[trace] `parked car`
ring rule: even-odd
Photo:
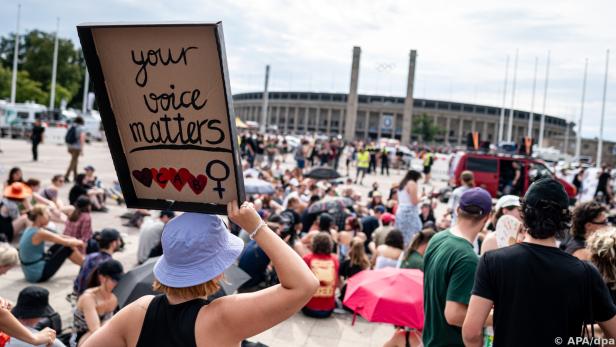
[[[456,185],[460,185],[460,173],[465,170],[473,171],[476,185],[485,189],[495,198],[505,194],[506,178],[510,177],[515,163],[521,172],[521,180],[516,188],[519,195],[522,196],[526,191],[532,182],[544,177],[552,177],[558,180],[564,187],[570,199],[571,203],[574,203],[576,198],[576,188],[570,183],[561,178],[556,177],[548,167],[542,160],[530,157],[499,153],[459,152],[454,156],[451,167],[455,168],[454,172]]]

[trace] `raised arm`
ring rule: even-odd
[[[228,213],[230,220],[249,232],[259,228],[254,239],[272,261],[281,284],[253,293],[227,296],[213,302],[211,309],[221,318],[217,323],[228,336],[221,337],[231,343],[238,343],[244,339],[257,334],[270,328],[291,316],[307,303],[318,287],[319,282],[305,263],[284,241],[264,224],[251,203],[244,203],[240,209],[235,201],[228,205]]]

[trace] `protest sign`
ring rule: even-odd
[[[77,27],[87,67],[90,74],[109,146],[127,206],[140,208],[176,210],[211,213],[226,213],[226,203],[233,200],[244,201],[244,190],[226,59],[221,22],[208,24],[84,24]]]

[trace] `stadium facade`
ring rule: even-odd
[[[331,136],[342,135],[346,138],[363,139],[395,138],[407,143],[418,140],[418,135],[412,132],[409,139],[403,138],[405,98],[379,95],[358,95],[354,130],[354,134],[345,134],[347,122],[347,93],[333,93],[277,91],[269,93],[266,124],[270,129],[274,125],[281,133],[296,134],[321,134]],[[479,132],[482,141],[497,142],[501,108],[492,106],[436,100],[413,98],[411,123],[413,118],[427,115],[441,130],[433,142],[441,144],[460,145],[465,143],[467,134],[473,131]],[[233,98],[235,114],[243,120],[261,122],[263,99],[263,92],[235,94]],[[546,115],[545,120],[545,138],[564,137],[569,126],[569,137],[573,140],[575,136],[571,128],[573,124],[562,118]],[[527,134],[528,123],[530,112],[514,109],[513,116],[512,140],[518,141]],[[534,113],[533,128],[533,138],[538,139],[541,115]],[[510,109],[505,109],[504,135],[506,139]]]

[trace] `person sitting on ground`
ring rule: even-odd
[[[50,328],[56,331],[62,331],[62,326],[61,317],[49,304],[49,291],[44,288],[36,286],[30,286],[21,290],[19,293],[16,306],[10,311],[19,321],[23,325],[29,329],[33,333],[37,333],[46,328]],[[24,347],[33,346],[32,344],[16,339],[11,339],[4,347]],[[53,343],[48,346],[55,347],[62,347],[66,346],[61,341],[54,339]]]
[[[81,254],[86,254],[86,246],[92,236],[92,222],[90,213],[91,209],[91,200],[86,196],[80,196],[75,203],[75,209],[68,219],[68,220],[65,224],[65,228],[63,234],[80,240],[85,244],[80,250]]]
[[[152,252],[155,248],[159,248],[164,227],[171,219],[175,217],[175,213],[172,211],[161,211],[157,220],[150,218],[146,218],[140,227],[139,236],[137,256],[138,263],[142,264],[150,258]]]
[[[59,194],[59,190],[63,187],[65,183],[63,175],[54,175],[51,180],[51,185],[48,186],[41,191],[41,196],[53,202],[62,213],[68,216],[73,212],[74,206],[65,203],[60,199]]]
[[[343,302],[346,291],[346,281],[351,277],[364,270],[370,269],[370,261],[365,252],[364,241],[360,237],[355,237],[351,242],[349,251],[346,258],[342,262],[340,265],[339,274],[341,286],[339,299]]]
[[[65,235],[58,235],[45,229],[49,221],[49,216],[48,207],[41,205],[35,205],[29,213],[28,218],[32,221],[32,226],[26,229],[21,237],[19,247],[19,255],[21,262],[21,267],[27,281],[33,283],[44,282],[51,278],[59,269],[67,258],[77,265],[81,265],[83,261],[83,256],[79,250],[85,245],[82,241]],[[45,241],[54,243],[45,253]]]
[[[95,174],[95,168],[91,165],[87,165],[84,169],[85,174],[84,183],[91,190],[95,191],[97,199],[101,205],[104,205],[106,200],[107,195],[108,195],[106,190],[103,186],[102,182]]]
[[[0,342],[9,342],[12,338],[31,344],[28,346],[55,346],[53,344],[56,340],[56,332],[50,328],[45,328],[39,332],[35,332],[20,323],[18,319],[13,316],[9,310],[3,307],[0,307]]]
[[[595,232],[587,239],[587,248],[590,255],[590,260],[596,267],[607,285],[613,301],[616,305],[616,229],[611,228]]]
[[[31,189],[25,184],[20,182],[15,182],[4,189],[4,196],[2,200],[0,200],[0,234],[5,236],[8,242],[11,242],[16,235],[20,235],[24,229],[30,225],[29,221],[26,214],[21,212],[27,212],[26,206],[26,202],[32,193]]]
[[[376,249],[385,242],[385,239],[391,230],[394,230],[395,220],[395,215],[389,213],[385,213],[381,215],[381,226],[376,229],[372,235],[372,240],[370,243],[369,248],[372,253],[374,253]]]
[[[110,321],[92,334],[82,347],[133,346],[144,347],[207,346],[238,346],[242,340],[260,333],[289,318],[307,302],[317,289],[318,282],[310,270],[298,255],[263,222],[250,203],[244,203],[239,209],[236,201],[228,203],[228,215],[230,220],[251,233],[252,237],[270,258],[276,269],[280,284],[267,289],[248,294],[227,295],[210,303],[202,299],[218,291],[223,271],[235,262],[243,247],[241,240],[229,232],[222,219],[218,216],[195,213],[185,213],[175,218],[166,225],[162,238],[164,253],[154,267],[154,288],[165,294],[157,296],[144,296],[120,310]]]
[[[384,244],[377,247],[372,257],[372,264],[374,269],[381,269],[387,267],[397,267],[398,261],[404,249],[404,241],[402,232],[398,229],[394,229],[387,234]]]
[[[112,258],[113,253],[119,250],[121,245],[121,236],[118,230],[111,228],[106,228],[94,234],[94,238],[97,242],[99,247],[99,251],[88,254],[85,258],[78,274],[74,282],[73,292],[77,297],[85,291],[89,277],[98,266],[100,264]]]
[[[8,337],[35,345],[51,343],[55,340],[55,331],[49,328],[45,328],[39,332],[35,332],[20,323],[16,317],[10,311],[12,307],[10,302],[0,296],[0,342],[5,342]],[[17,250],[5,242],[0,242],[0,275],[3,275],[19,263],[19,256]]]
[[[11,185],[16,182],[25,183],[23,176],[22,170],[18,167],[14,167],[9,170],[9,174],[7,180],[6,182],[5,180],[5,187],[7,187]]]
[[[513,216],[511,215],[504,215],[498,219],[495,231],[488,234],[485,238],[481,245],[481,254],[493,250],[510,246],[518,242],[518,237],[523,227],[522,222]]]
[[[270,266],[270,260],[266,253],[258,244],[255,240],[250,240],[245,246],[239,258],[238,267],[247,273],[251,278],[238,288],[238,292],[243,293],[248,292],[252,292],[268,287],[268,269]],[[283,234],[286,228],[286,233],[294,232],[286,220],[279,215],[272,215],[267,222],[268,227],[278,235],[284,238]]]
[[[107,212],[107,208],[101,204],[98,198],[99,190],[90,188],[85,182],[85,174],[78,174],[75,179],[74,185],[69,192],[69,201],[71,205],[75,205],[77,200],[81,196],[87,196],[90,200],[92,204],[92,209],[95,211]]]
[[[424,228],[430,227],[434,227],[436,225],[436,221],[431,203],[429,201],[425,201],[421,203],[420,210],[420,214],[419,214],[422,224]]]
[[[530,341],[532,346],[554,346],[555,336],[566,342],[583,336],[582,327],[597,322],[608,339],[616,336],[616,309],[606,285],[595,267],[559,249],[556,240],[570,228],[571,217],[568,195],[560,182],[550,177],[537,180],[528,189],[523,199],[522,213],[526,234],[524,241],[515,245],[488,252],[482,255],[476,270],[474,286],[462,332],[466,346],[481,346],[483,342],[483,330],[490,313],[493,309],[494,344],[501,346],[528,346]],[[524,322],[525,329],[520,329],[520,322]]]
[[[319,281],[319,288],[301,310],[307,316],[315,318],[326,318],[331,315],[336,306],[335,301],[335,294],[339,273],[339,264],[338,257],[332,253],[333,247],[333,241],[329,233],[324,232],[320,232],[312,239],[312,252],[304,256],[304,260]]]
[[[38,203],[48,206],[50,213],[52,222],[65,223],[67,219],[67,215],[62,212],[55,203],[55,202],[49,199],[42,195],[41,190],[41,182],[37,179],[31,178],[26,181],[26,185],[30,187],[32,191],[32,196],[30,200],[30,205],[34,205]]]
[[[124,272],[122,264],[118,260],[109,259],[99,264],[97,268],[93,271],[88,282],[87,290],[80,296],[73,314],[73,334],[71,338],[71,346],[74,347],[83,345],[88,338],[106,322],[112,317],[114,312],[118,305],[118,300],[116,296],[112,291],[116,287]]]
[[[334,246],[339,238],[339,233],[335,226],[333,217],[328,213],[323,213],[318,216],[317,220],[313,223],[313,227],[311,229],[307,234],[303,236],[301,240],[304,245],[307,249],[311,249],[313,242],[313,238],[320,233],[323,232],[330,234],[331,237],[334,244]],[[336,253],[336,250],[333,251]]]
[[[594,201],[589,201],[576,206],[573,211],[572,218],[571,237],[564,242],[561,247],[564,251],[582,260],[590,260],[590,254],[586,246],[586,241],[592,234],[608,225],[607,213],[605,208],[600,204]]]
[[[435,230],[430,228],[426,228],[421,231],[415,235],[406,251],[401,255],[399,264],[399,268],[424,270],[424,264],[423,257],[425,253],[427,247],[430,240],[435,234]]]

